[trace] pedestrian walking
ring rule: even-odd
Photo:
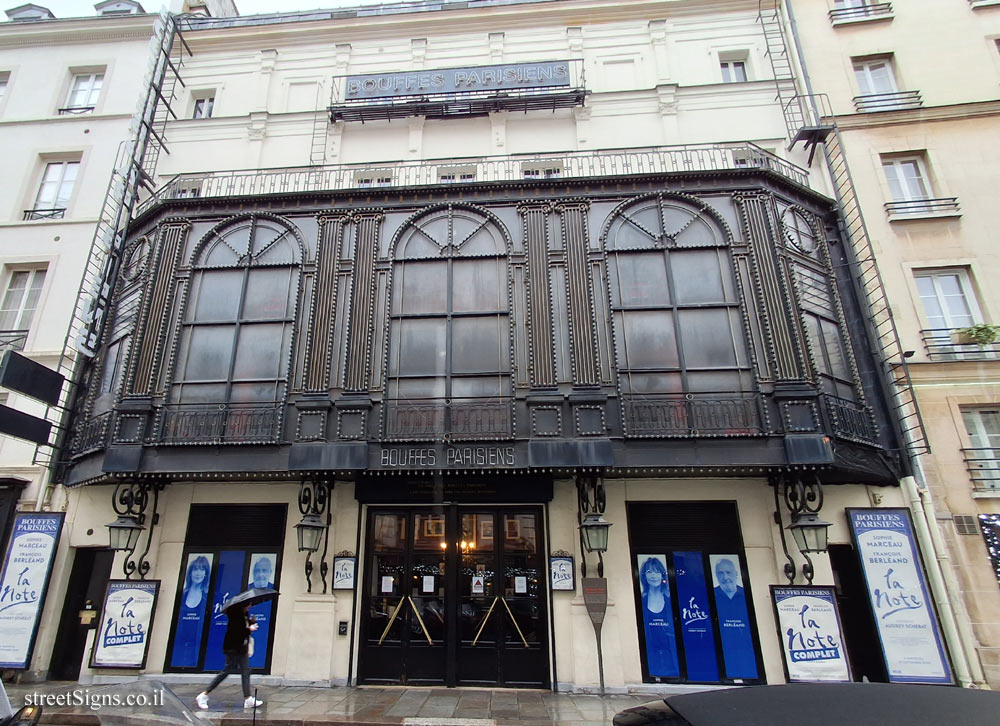
[[[215,677],[206,690],[196,696],[196,702],[199,708],[208,709],[208,695],[230,674],[240,673],[244,698],[244,708],[252,708],[262,705],[263,702],[252,696],[250,692],[250,681],[249,650],[252,634],[259,627],[249,613],[249,604],[231,606],[225,611],[228,619],[227,628],[223,643],[223,650],[226,660],[225,668]]]

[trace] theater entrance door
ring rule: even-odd
[[[546,580],[542,510],[538,507],[512,507],[452,505],[443,507],[373,508],[368,511],[366,526],[366,559],[363,574],[359,682],[373,684],[517,687],[549,688],[550,680]]]

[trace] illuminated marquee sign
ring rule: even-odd
[[[569,61],[551,61],[545,62],[457,68],[397,73],[346,76],[344,100],[373,99],[480,91],[514,90],[526,88],[565,87],[570,85]]]

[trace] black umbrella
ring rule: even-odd
[[[272,588],[251,588],[225,600],[222,604],[222,611],[224,612],[235,606],[252,606],[275,598],[279,595],[278,591]]]

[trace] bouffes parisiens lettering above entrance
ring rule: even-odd
[[[534,63],[509,64],[479,67],[468,67],[397,73],[347,76],[345,87],[345,100],[380,98],[419,95],[527,88],[568,86],[570,82],[569,61],[550,61]]]
[[[515,467],[517,463],[515,446],[477,445],[446,445],[437,447],[433,446],[413,446],[385,447],[381,449],[379,461],[380,468],[388,469],[399,468],[413,469],[428,468],[440,469],[445,468],[506,468]]]

